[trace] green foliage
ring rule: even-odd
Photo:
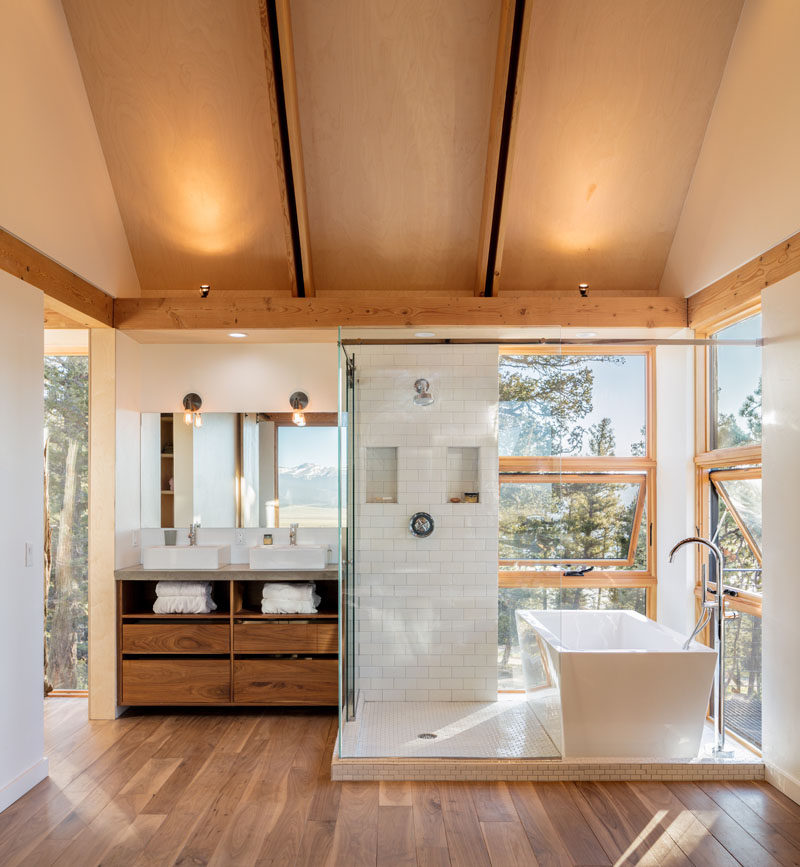
[[[760,442],[762,433],[762,380],[759,376],[758,384],[754,391],[746,397],[736,414],[718,412],[716,421],[715,440],[715,448],[726,448],[752,444]]]
[[[88,358],[84,356],[46,356],[45,361],[44,401],[46,434],[48,441],[48,505],[52,538],[46,637],[50,650],[49,671],[70,672],[69,682],[54,682],[53,687],[64,689],[85,688],[87,684],[88,592]],[[77,442],[77,481],[72,519],[72,534],[68,566],[71,579],[67,587],[62,587],[56,572],[67,469],[66,464],[70,442]],[[54,635],[54,616],[58,607],[67,608],[67,635]],[[74,646],[74,660],[64,659],[60,649],[65,644]]]

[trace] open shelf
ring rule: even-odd
[[[174,621],[193,620],[228,620],[230,617],[230,613],[226,611],[216,611],[205,614],[157,614],[152,611],[148,613],[123,613],[122,616],[123,621],[144,619],[151,620],[170,620]]]
[[[315,620],[319,619],[332,620],[338,620],[338,614],[334,612],[319,612],[312,614],[264,614],[259,611],[248,609],[241,609],[233,614],[233,619],[260,620]]]

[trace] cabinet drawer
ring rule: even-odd
[[[230,660],[193,659],[188,657],[181,659],[127,659],[122,661],[122,683],[121,698],[122,704],[181,704],[228,703],[230,699]]]
[[[316,637],[316,651],[319,653],[338,653],[339,646],[338,631],[338,625],[335,623],[320,623],[310,624]]]
[[[125,623],[122,628],[122,653],[227,653],[230,649],[230,626],[226,623]]]
[[[309,653],[316,652],[316,645],[308,624],[303,622],[258,620],[234,623],[234,652],[275,653]]]
[[[234,660],[234,701],[247,704],[322,705],[336,705],[338,700],[338,660],[322,659],[285,659],[267,660]]]

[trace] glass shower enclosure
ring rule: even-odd
[[[541,659],[535,640],[520,648],[512,599],[531,597],[498,592],[499,539],[525,531],[511,526],[520,515],[542,507],[535,497],[508,504],[501,519],[498,468],[499,355],[497,341],[454,337],[420,340],[407,331],[340,330],[339,363],[340,701],[339,758],[551,758],[560,756],[559,737],[553,721],[558,672]],[[549,599],[560,597],[560,574],[549,569]],[[539,494],[558,480],[559,469],[553,458],[547,484],[535,486]],[[534,595],[542,577],[531,571],[529,584]],[[501,675],[514,668],[518,682],[509,685]],[[526,693],[520,671],[527,666],[531,689]],[[558,329],[539,329],[543,338],[560,336]]]

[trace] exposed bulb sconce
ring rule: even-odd
[[[188,425],[193,425],[199,429],[202,425],[202,417],[200,411],[202,404],[202,400],[200,396],[195,393],[188,393],[183,397],[184,417],[184,422]]]
[[[303,392],[297,391],[292,394],[289,399],[289,403],[293,410],[292,419],[293,423],[298,426],[305,426],[306,422],[303,410],[308,406],[309,400],[308,396]]]
[[[588,297],[589,283],[580,283],[578,287],[581,297],[585,298]]]
[[[414,384],[414,388],[416,393],[413,400],[415,405],[420,406],[426,406],[431,405],[434,401],[434,399],[430,393],[430,385],[428,380],[420,378]]]
[[[207,298],[210,292],[211,286],[210,284],[205,283],[200,285],[200,294],[201,298]]]

